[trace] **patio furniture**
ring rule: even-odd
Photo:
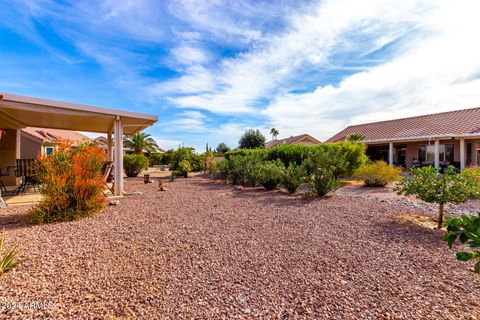
[[[15,176],[21,178],[22,180],[21,184],[11,193],[17,195],[20,193],[25,194],[29,187],[33,187],[35,194],[39,185],[39,184],[35,176],[35,159],[16,159],[16,167]]]
[[[113,167],[113,161],[107,161],[103,164],[102,171],[103,183],[112,194],[113,194],[114,190],[108,186],[108,182],[112,181],[111,180],[111,175]],[[106,197],[105,191],[104,194]]]
[[[0,177],[10,176],[10,166],[9,166],[5,168],[0,168]],[[7,192],[7,190],[5,184],[0,179],[0,191],[2,191],[5,195]]]

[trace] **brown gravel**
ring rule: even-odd
[[[331,198],[311,201],[274,191],[269,192],[258,189],[233,190],[233,186],[200,178],[189,178],[165,183],[168,191],[160,192],[156,183],[144,185],[141,179],[127,180],[126,186],[129,191],[143,191],[143,195],[129,196],[94,217],[75,222],[31,227],[24,224],[25,207],[10,208],[0,211],[0,225],[5,228],[7,240],[30,244],[26,254],[30,260],[0,281],[2,307],[15,305],[14,309],[1,311],[0,317],[12,319],[29,318],[123,318],[171,319],[192,318],[287,318],[348,319],[480,319],[480,276],[472,273],[472,264],[456,262],[453,253],[442,240],[442,231],[426,229],[412,224],[397,222],[395,215],[408,213],[425,214],[417,209],[398,206],[371,200],[354,199],[339,195]],[[44,302],[46,308],[28,308],[32,302]]]

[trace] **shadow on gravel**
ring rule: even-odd
[[[27,221],[27,214],[25,213],[14,213],[4,214],[0,212],[0,230],[9,230],[13,229],[26,228],[30,227],[30,226]]]
[[[408,222],[401,222],[393,220],[379,222],[374,225],[382,235],[381,239],[388,243],[410,243],[415,246],[421,246],[430,249],[435,249],[444,248],[446,244],[442,239],[443,235],[443,231],[439,230],[434,230],[427,228]]]

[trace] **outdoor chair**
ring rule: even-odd
[[[113,167],[113,161],[107,161],[103,164],[102,171],[103,182],[107,189],[113,194],[113,189],[108,186],[108,182],[110,181],[110,178]],[[106,196],[105,192],[102,193]]]
[[[30,186],[33,187],[35,194],[39,185],[39,184],[35,176],[35,168],[34,170],[35,163],[35,159],[16,159],[16,167],[15,176],[22,179],[21,183],[12,193],[15,195],[21,194],[25,194]]]

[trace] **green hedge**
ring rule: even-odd
[[[230,159],[235,156],[243,156],[241,157],[248,156],[254,156],[263,158],[265,154],[265,149],[236,149],[238,150],[233,150],[229,151],[224,154],[225,159],[229,160]]]
[[[314,146],[294,145],[280,145],[267,151],[264,159],[270,161],[280,160],[287,166],[292,163],[300,165],[307,159],[313,156],[319,152],[332,154],[339,159],[344,159],[344,162],[340,168],[338,168],[338,174],[343,175],[350,175],[363,164],[367,162],[367,157],[365,153],[366,148],[364,144],[344,142],[339,142],[335,143],[325,143]]]

